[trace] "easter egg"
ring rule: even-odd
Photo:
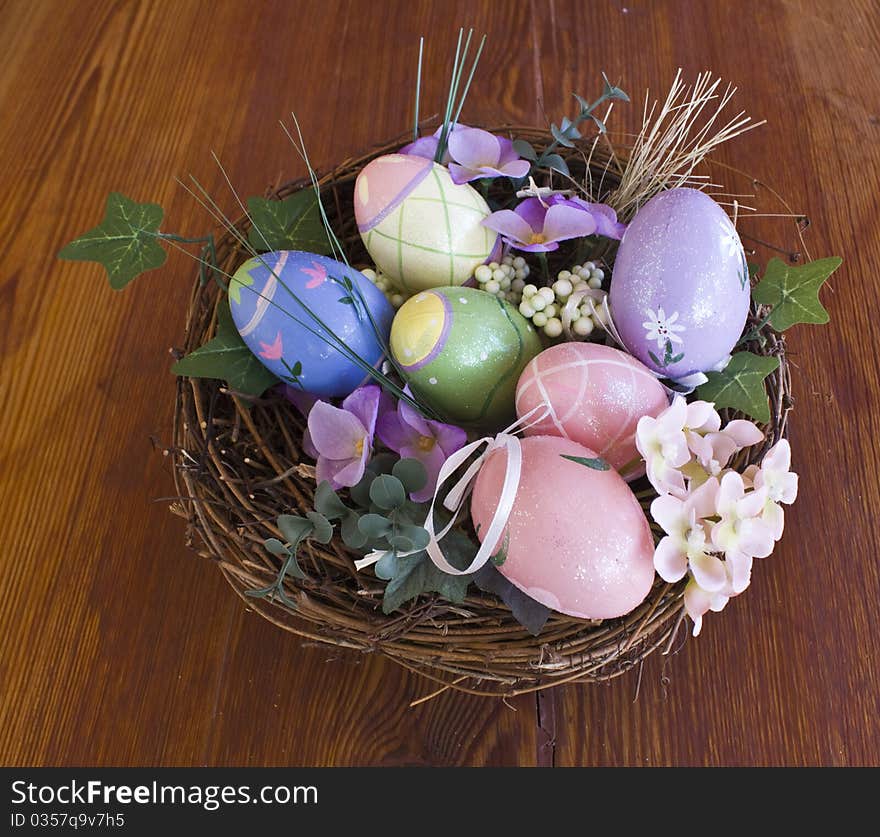
[[[726,358],[742,334],[749,308],[750,288],[745,254],[735,227],[720,205],[702,191],[678,187],[655,195],[639,210],[625,232],[615,259],[609,301],[614,322],[626,348],[647,366],[669,378],[678,379],[692,373],[711,370]]]
[[[635,442],[635,430],[639,419],[644,415],[656,416],[668,406],[668,399],[657,378],[641,363],[630,355],[608,346],[578,342],[565,342],[546,349],[528,364],[519,379],[516,394],[516,414],[521,418],[531,411],[546,404],[550,414],[525,430],[527,435],[552,435],[570,439],[594,450],[616,470],[639,457]],[[641,475],[643,470],[634,469],[625,475],[631,479]]]
[[[506,544],[506,558],[498,566],[499,571],[520,590],[553,610],[583,619],[602,619],[622,616],[641,604],[651,589],[654,578],[654,544],[646,516],[626,482],[613,470],[600,471],[563,458],[567,456],[594,458],[595,452],[569,439],[552,436],[533,436],[521,440],[522,461],[520,481],[509,520],[492,554]],[[507,450],[499,447],[487,457],[476,478],[471,501],[471,515],[478,535],[488,529],[499,500],[507,463]]]
[[[391,353],[414,394],[437,412],[443,420],[457,425],[485,428],[499,428],[513,420],[516,383],[525,365],[541,351],[541,343],[532,325],[510,304],[489,293],[468,287],[443,287],[421,292],[409,299],[398,311],[392,323],[390,342]]]
[[[471,276],[475,268],[489,259],[497,240],[497,234],[480,224],[491,213],[483,197],[468,184],[455,185],[444,166],[419,156],[392,154],[373,159],[357,176],[354,193],[355,215],[363,242],[378,268],[403,290],[413,292],[434,287],[461,285]]]
[[[383,360],[383,350],[370,318],[371,314],[383,341],[387,340],[394,311],[384,295],[359,272],[325,256],[300,251],[279,251],[252,258],[240,266],[229,283],[229,296],[232,319],[246,344],[260,361],[279,378],[307,392],[324,397],[345,397],[370,377],[364,368],[338,349],[339,343],[330,336],[330,331],[354,353],[372,366],[378,366]]]

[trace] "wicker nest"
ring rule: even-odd
[[[307,580],[287,579],[285,592],[297,604],[294,610],[277,600],[245,597],[246,591],[268,586],[277,578],[281,562],[263,547],[264,539],[281,536],[274,523],[279,514],[313,509],[314,468],[304,459],[300,442],[304,424],[301,414],[281,397],[265,397],[248,409],[238,396],[216,381],[181,378],[178,382],[172,449],[178,500],[173,510],[188,521],[187,543],[201,555],[216,562],[230,584],[254,610],[279,627],[312,641],[382,655],[442,685],[475,694],[509,696],[568,682],[599,682],[618,676],[658,649],[669,649],[682,622],[684,581],[673,585],[658,579],[644,603],[623,618],[590,622],[554,612],[537,638],[528,633],[512,616],[507,606],[490,594],[474,591],[461,606],[425,594],[388,617],[380,609],[385,583],[354,569],[355,555],[336,539],[325,547],[310,541],[299,552]],[[325,208],[352,264],[369,264],[352,215],[352,194],[356,175],[371,159],[399,148],[399,139],[359,157],[346,160],[320,179]],[[772,415],[764,443],[741,452],[734,466],[743,471],[784,435],[790,404],[790,379],[783,339],[768,327],[763,330],[764,342],[749,345],[751,351],[779,357],[779,369],[766,380]],[[223,293],[215,284],[195,282],[188,312],[184,349],[190,352],[214,336],[217,307]],[[217,242],[218,265],[230,274],[247,256],[229,234]],[[593,177],[614,186],[614,168],[598,147],[590,160]],[[507,126],[497,129],[539,143],[549,139],[545,131]],[[575,152],[568,160],[573,177],[584,180],[586,159]],[[270,191],[281,198],[311,185],[305,178]],[[236,226],[248,229],[244,218]],[[753,311],[751,326],[759,323]]]

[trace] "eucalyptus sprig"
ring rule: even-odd
[[[533,162],[534,168],[549,168],[568,176],[570,172],[564,159],[555,150],[560,146],[574,149],[576,140],[582,137],[579,126],[586,121],[592,121],[600,133],[606,133],[606,124],[595,114],[598,107],[605,102],[616,100],[630,102],[628,95],[620,88],[611,84],[603,72],[603,92],[592,104],[578,94],[572,94],[579,104],[579,110],[572,120],[564,116],[559,126],[551,122],[551,133],[554,139],[539,156],[531,144],[523,140],[514,140],[514,148],[522,157]]]

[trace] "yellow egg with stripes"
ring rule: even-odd
[[[443,287],[420,292],[404,303],[393,319],[390,337],[391,353],[412,392],[446,421],[462,426],[484,430],[500,430],[514,418],[516,384],[524,368],[543,349],[540,340],[532,325],[511,305],[484,291],[466,287]]]
[[[411,155],[391,154],[374,159],[357,176],[354,193],[355,215],[361,237],[376,266],[402,290],[412,292],[436,287],[461,285],[471,277],[475,268],[490,259],[499,242],[497,234],[480,223],[491,213],[481,194],[467,184],[455,185],[445,167],[426,158]]]

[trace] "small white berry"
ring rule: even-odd
[[[588,290],[589,286],[587,282],[579,281],[574,285],[573,292],[579,292]]]
[[[587,261],[582,267],[590,271],[596,269],[596,264],[592,261]]]
[[[477,267],[474,273],[476,280],[481,283],[484,283],[488,281],[492,278],[492,271],[488,265],[483,264]]]
[[[591,276],[597,279],[601,282],[604,278],[605,274],[603,270],[598,268],[591,269]]]
[[[557,298],[564,299],[571,295],[573,288],[573,284],[566,278],[560,278],[553,284],[552,288]]]
[[[558,313],[558,307],[555,303],[551,303],[546,306],[543,310],[544,315],[551,319],[557,317]]]
[[[593,276],[588,279],[588,284],[591,289],[597,289],[601,288],[602,281]]]
[[[539,292],[536,286],[531,284],[527,284],[523,287],[522,291],[524,298],[528,299],[534,296]]]
[[[533,323],[536,327],[541,328],[546,325],[548,319],[542,311],[537,311],[532,318]]]
[[[582,269],[582,265],[578,264],[572,267],[571,270],[572,273],[578,273]]]
[[[536,311],[528,301],[524,300],[519,303],[518,309],[522,315],[527,318],[531,318],[535,315]]]
[[[590,317],[581,317],[572,324],[572,331],[579,336],[588,336],[594,329],[594,323]]]
[[[522,257],[517,257],[512,260],[513,266],[518,270],[523,269],[526,265],[525,259]]]
[[[534,310],[538,312],[542,311],[547,306],[548,302],[546,298],[539,293],[537,293],[530,298],[529,301]]]
[[[499,263],[494,261],[488,264],[488,266],[490,270],[494,271],[500,267]]]
[[[484,290],[491,294],[496,294],[500,289],[500,283],[494,278],[485,283]]]
[[[522,294],[525,286],[524,280],[520,278],[515,278],[511,283],[511,290],[517,293]]]
[[[508,290],[511,286],[511,281],[510,277],[506,276],[500,281],[500,286],[502,290]]]
[[[570,279],[572,275],[570,271],[566,270],[563,270],[558,273],[557,279],[561,281],[568,280]]]
[[[563,329],[561,321],[558,318],[554,317],[547,320],[543,328],[545,335],[552,338],[558,338],[562,333]]]
[[[398,308],[402,305],[405,300],[404,296],[398,293],[390,295],[390,302],[394,308]]]
[[[361,271],[364,276],[371,282],[375,283],[377,276],[376,272],[372,269],[367,268]]]
[[[539,288],[538,293],[543,296],[547,303],[553,302],[555,298],[554,292],[552,288],[544,286],[544,287]]]

